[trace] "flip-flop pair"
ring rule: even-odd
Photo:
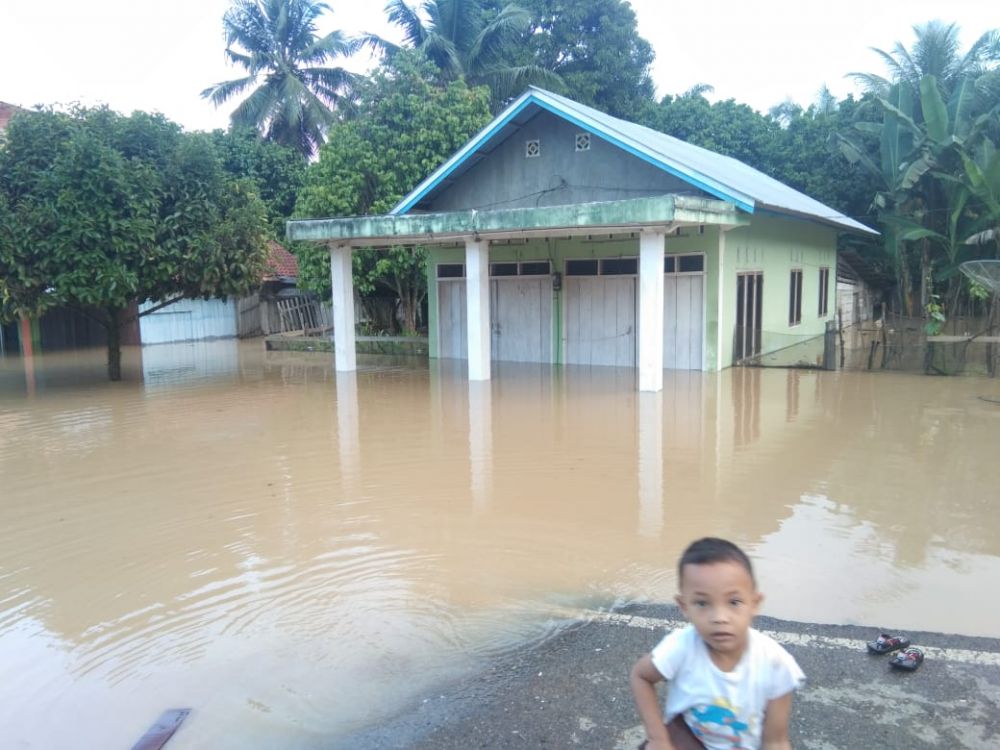
[[[867,647],[869,652],[880,655],[895,652],[889,662],[891,667],[908,671],[913,671],[917,669],[924,659],[924,654],[920,649],[910,644],[910,640],[904,636],[894,636],[883,632],[875,640],[868,642]]]

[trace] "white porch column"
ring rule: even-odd
[[[330,250],[331,264],[332,298],[334,335],[335,367],[337,371],[356,371],[356,346],[351,247],[347,245],[333,245]]]
[[[469,239],[466,243],[466,292],[467,314],[468,375],[470,381],[489,380],[491,376],[491,349],[488,241],[476,241]]]
[[[639,391],[662,391],[664,363],[663,359],[664,273],[665,229],[641,232],[639,242],[639,319],[638,323],[639,343]]]

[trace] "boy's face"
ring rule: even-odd
[[[736,561],[722,561],[707,564],[688,564],[683,567],[678,605],[709,648],[717,653],[740,657],[746,646],[749,628],[763,597],[756,589],[750,573]]]

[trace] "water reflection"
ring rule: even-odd
[[[640,535],[657,538],[660,534],[663,526],[663,433],[664,429],[663,396],[662,392],[643,392],[639,394],[638,423],[639,518],[638,531]]]
[[[473,505],[479,511],[486,510],[490,503],[490,495],[492,468],[492,400],[491,396],[492,384],[488,381],[468,381],[469,456],[471,483],[471,490]]]
[[[223,339],[215,341],[202,341],[158,344],[142,347],[137,350],[141,360],[142,380],[147,390],[172,387],[182,382],[190,384],[203,380],[233,380],[239,373],[239,341],[235,339]]]
[[[133,378],[112,386],[103,381],[103,352],[38,358],[36,395],[26,398],[22,362],[3,359],[0,400],[0,661],[20,678],[0,688],[0,723],[18,745],[129,746],[166,704],[199,707],[186,729],[192,747],[320,747],[488,654],[546,634],[553,604],[588,606],[638,598],[668,600],[674,593],[673,561],[688,540],[703,533],[730,536],[755,552],[772,616],[990,634],[1000,625],[980,593],[1000,575],[995,447],[1000,408],[977,397],[997,392],[994,381],[741,369],[714,375],[667,373],[662,394],[636,393],[631,370],[500,365],[491,382],[469,384],[460,363],[362,358],[358,373],[334,373],[329,356],[272,352],[230,343],[159,354],[131,360]],[[54,714],[79,717],[70,730],[50,719]]]
[[[356,371],[336,371],[336,405],[337,427],[337,444],[342,468],[341,472],[343,497],[354,497],[357,491],[357,485],[361,472],[361,445],[360,436],[357,375]]]

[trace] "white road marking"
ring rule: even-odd
[[[572,615],[568,610],[566,614],[581,620],[603,622],[637,628],[671,630],[685,626],[686,622],[681,620],[589,610],[579,610]],[[865,641],[853,639],[820,635],[761,629],[759,630],[782,644],[825,649],[844,649],[854,651],[865,651]],[[920,648],[926,658],[930,659],[985,666],[1000,666],[1000,652],[950,648],[942,648],[913,644]]]

